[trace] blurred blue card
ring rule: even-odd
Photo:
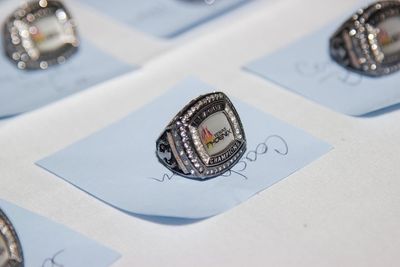
[[[16,231],[22,246],[25,264],[23,266],[40,266],[44,267],[61,266],[88,267],[86,266],[106,267],[110,265],[120,258],[119,254],[61,225],[0,199],[0,206],[12,223]]]
[[[96,8],[102,12],[112,17],[136,28],[141,31],[160,37],[171,38],[217,16],[229,11],[252,0],[148,0],[144,1],[140,0],[133,0],[129,1],[119,0],[115,0],[111,2],[107,1],[89,0],[83,0],[83,2]]]
[[[70,58],[65,64],[51,67],[44,71],[24,71],[20,70],[3,54],[0,55],[0,118],[12,116],[38,108],[49,103],[85,89],[94,85],[130,71],[134,69],[134,67],[120,61],[100,50],[86,40],[82,40],[82,43],[77,53]],[[0,44],[0,51],[2,49]]]
[[[332,60],[329,55],[329,38],[341,24],[345,16],[331,25],[322,29],[317,32],[305,37],[291,45],[285,48],[256,60],[245,67],[248,70],[262,77],[270,80],[288,89],[306,97],[320,104],[342,113],[355,116],[359,116],[400,103],[400,92],[398,85],[400,82],[400,72],[385,77],[377,78],[371,78],[350,72],[343,68]]]
[[[200,95],[214,90],[215,88],[190,77],[174,88],[141,109],[134,112],[126,118],[51,156],[39,161],[39,165],[101,200],[128,213],[191,219],[206,218],[224,212],[243,202],[252,196],[293,173],[325,154],[331,149],[330,145],[300,130],[278,120],[236,99],[232,99],[242,120],[247,138],[248,150],[240,162],[222,176],[201,182],[184,178],[170,173],[158,160],[155,154],[155,142],[164,128],[180,109],[192,99]]]

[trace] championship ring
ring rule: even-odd
[[[330,40],[330,52],[331,56],[337,63],[350,70],[367,76],[378,77],[398,71],[400,67],[400,1],[392,0],[387,1],[378,1],[363,9],[360,9],[338,29]]]
[[[11,15],[4,24],[3,39],[6,55],[16,64],[19,69],[33,70],[38,69],[46,69],[50,66],[63,63],[72,55],[77,51],[79,43],[75,24],[70,14],[61,2],[53,0],[41,0],[26,3],[16,10]]]
[[[240,159],[246,150],[246,139],[242,124],[238,114],[230,100],[224,93],[218,92],[203,95],[193,100],[179,112],[169,124],[156,142],[156,153],[158,158],[161,163],[174,173],[184,177],[199,180],[206,180],[220,175],[232,168]]]

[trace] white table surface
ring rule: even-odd
[[[148,51],[142,58],[139,52],[128,57],[129,62],[147,62],[143,68],[37,110],[3,122],[0,126],[0,197],[63,224],[120,252],[124,256],[112,267],[133,266],[216,266],[333,266],[400,266],[400,109],[374,117],[355,118],[336,113],[242,70],[244,64],[315,30],[355,5],[356,0],[285,0],[268,3],[260,0],[240,10],[199,28],[175,42],[174,49],[160,49],[159,41],[155,40],[159,57]],[[35,165],[34,162],[118,120],[147,103],[187,76],[195,76],[255,106],[332,144],[335,148],[327,155],[235,208],[223,214],[195,224],[180,226],[161,225],[127,215],[97,200]],[[122,29],[127,35],[127,42],[134,46],[137,33],[126,27]],[[89,26],[82,25],[82,32],[89,32]],[[118,48],[109,51],[118,56]],[[80,13],[90,12],[82,9]]]

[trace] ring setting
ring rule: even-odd
[[[242,124],[238,114],[232,103],[224,93],[220,92],[215,92],[209,94],[203,95],[193,100],[179,112],[169,124],[156,142],[156,153],[159,160],[163,165],[173,172],[184,177],[199,180],[204,180],[216,177],[227,171],[237,163],[246,150],[246,139]]]

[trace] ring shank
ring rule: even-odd
[[[178,156],[177,152],[172,139],[171,129],[166,129],[163,133],[158,139],[156,143],[156,152],[158,160],[166,167],[173,172],[176,172],[183,175],[188,173],[184,171],[186,169]]]

